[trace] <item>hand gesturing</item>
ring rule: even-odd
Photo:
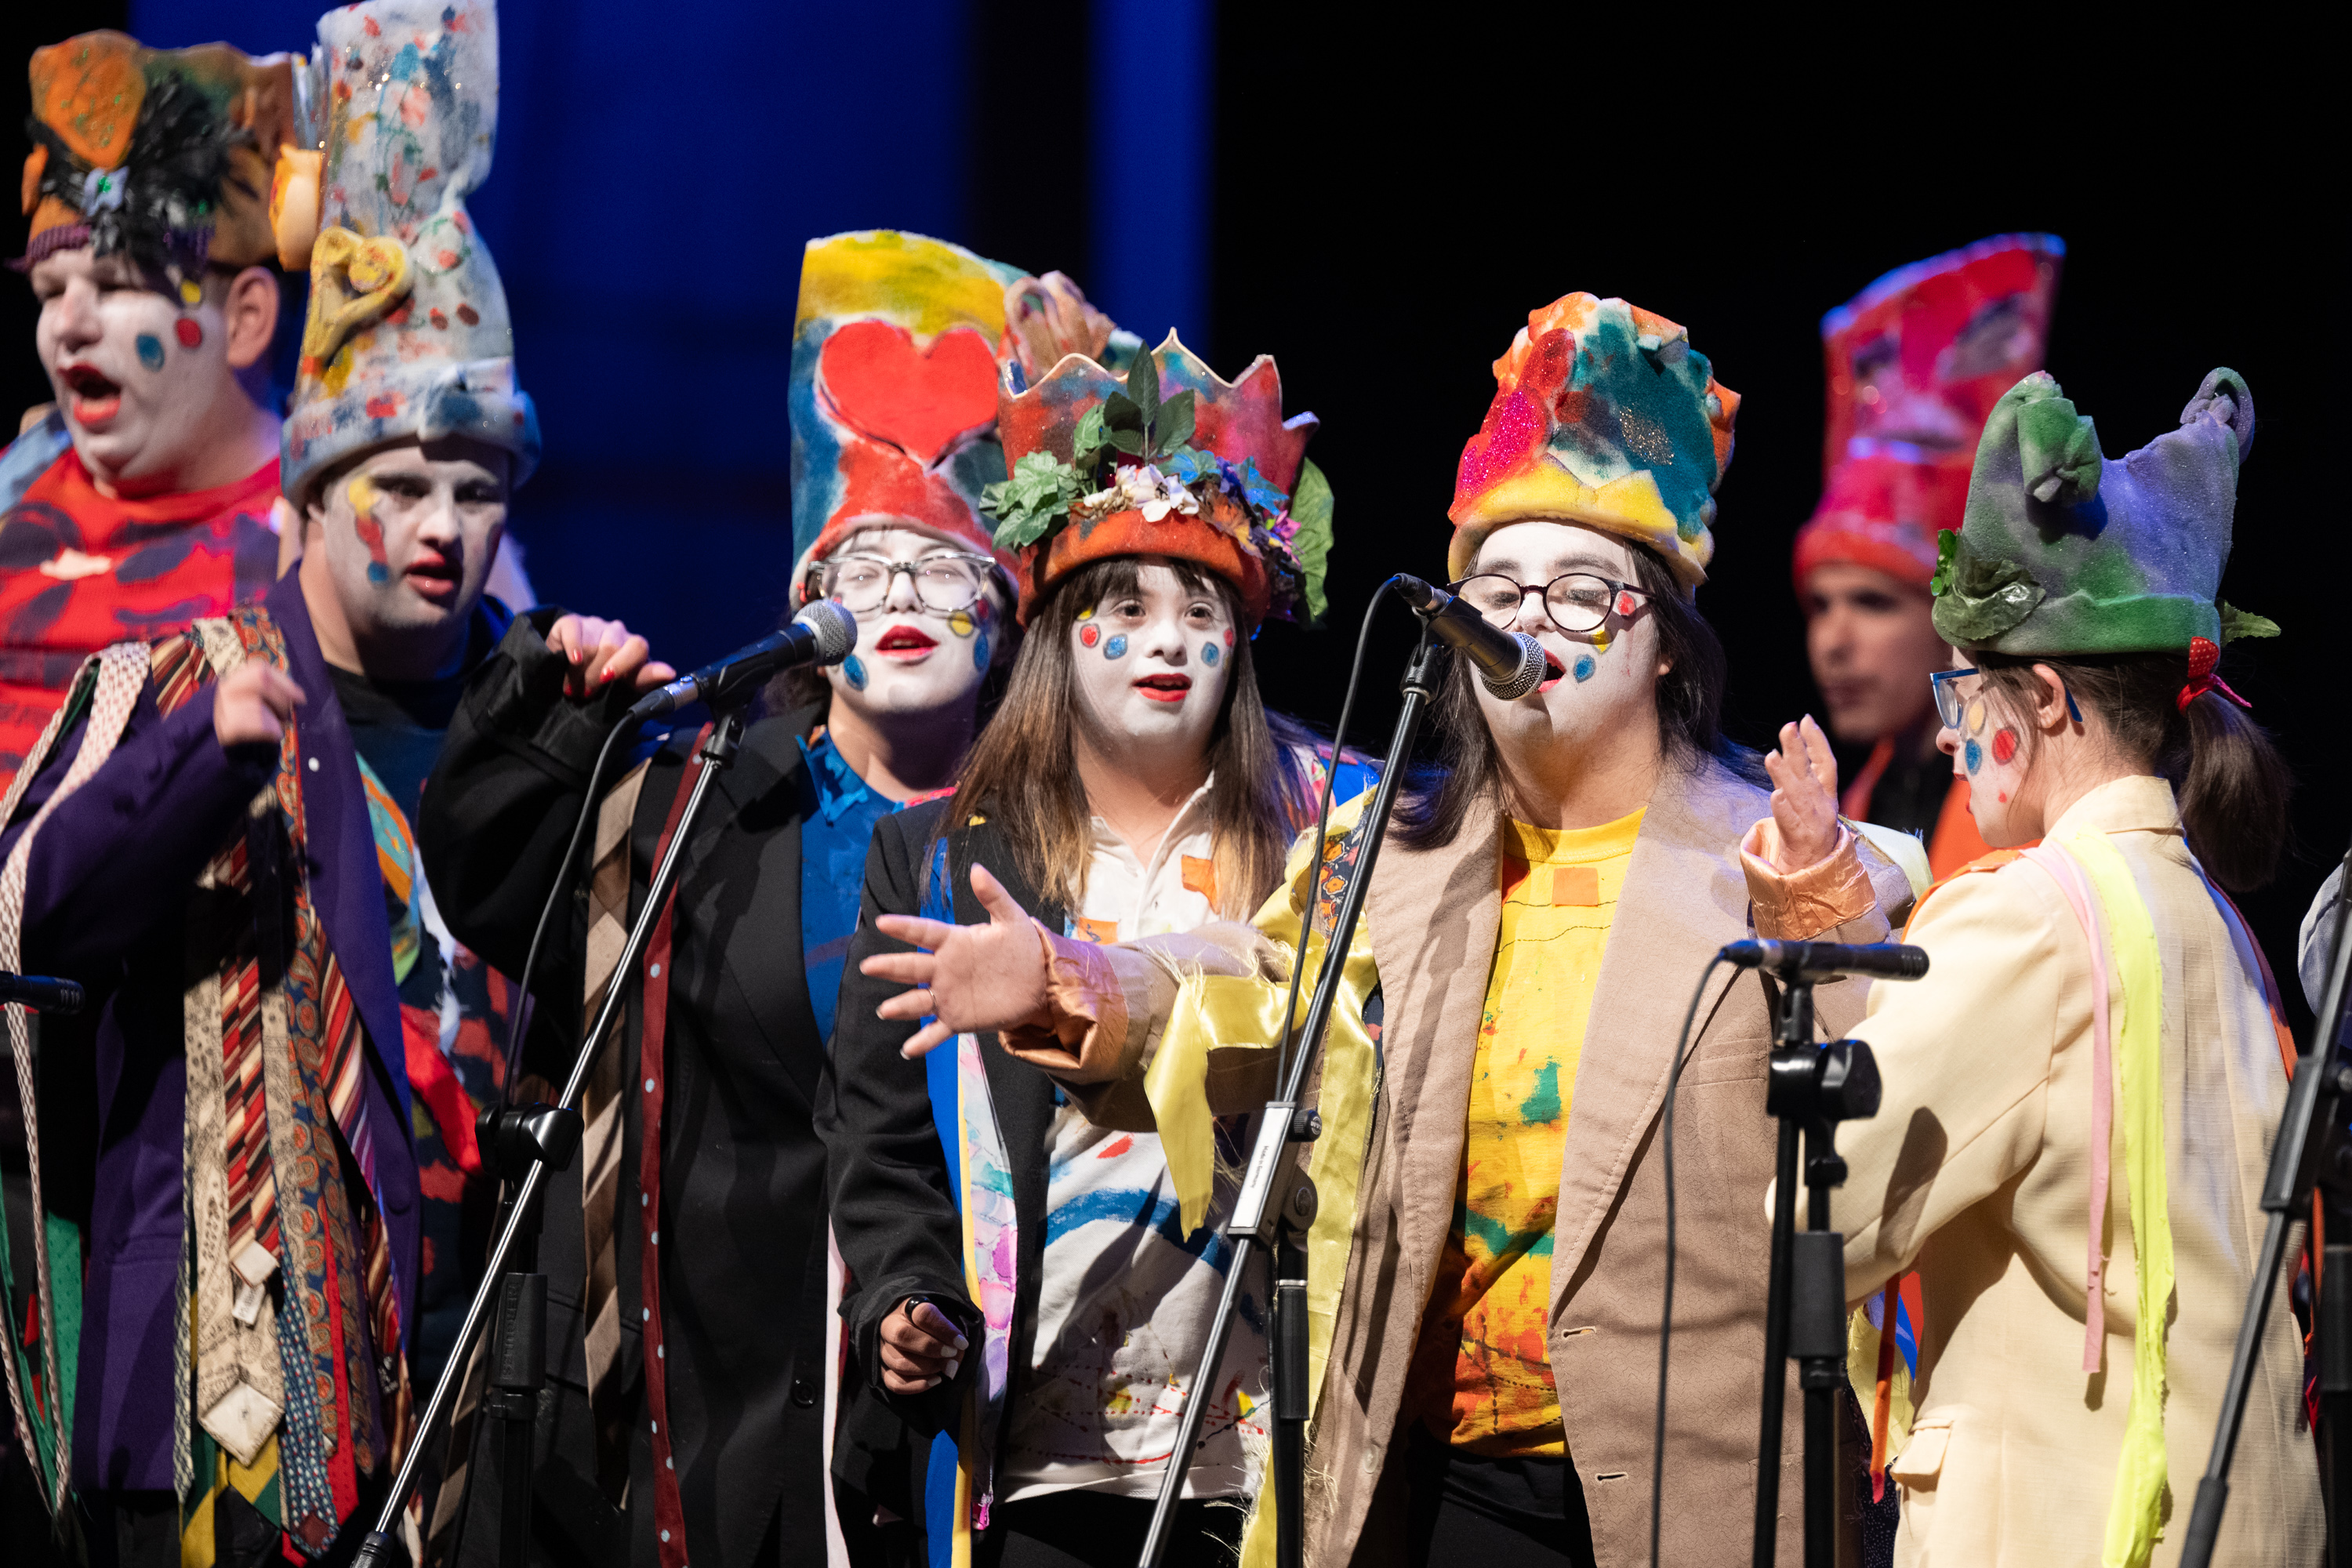
[[[1776,787],[1769,799],[1780,837],[1774,868],[1785,875],[1805,869],[1830,857],[1839,843],[1837,767],[1828,739],[1810,714],[1798,722],[1781,727],[1779,749],[1765,756],[1766,768]]]
[[[901,983],[912,988],[885,1001],[877,1009],[877,1017],[895,1020],[932,1018],[900,1047],[903,1057],[917,1058],[961,1032],[1002,1028],[1028,1020],[1045,1011],[1048,973],[1037,925],[985,868],[972,867],[970,885],[990,917],[985,924],[961,925],[906,915],[881,915],[877,924],[883,933],[929,951],[877,954],[862,961],[860,972],[870,977]]]

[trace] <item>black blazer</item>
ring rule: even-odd
[[[825,1053],[806,988],[800,923],[801,828],[812,795],[797,744],[805,715],[755,719],[732,766],[715,779],[682,860],[675,913],[663,1134],[663,1321],[674,1457],[693,1557],[748,1563],[774,1526],[783,1563],[823,1560],[822,1404],[826,1218],[824,1150],[812,1123]],[[517,624],[471,682],[424,795],[417,836],[433,895],[452,932],[506,975],[519,976],[544,893],[556,876],[599,744],[635,694],[613,689],[583,703],[561,696],[564,666],[541,636],[559,612],[542,608]],[[580,1557],[655,1561],[652,1458],[643,1405],[639,1119],[624,1100],[625,1142],[616,1224],[623,1405],[631,1426],[627,1528],[607,1500],[620,1477],[597,1478],[587,1406],[581,1299],[584,1279],[580,1163],[548,1184],[540,1263],[550,1282],[549,1370],[557,1397],[552,1426],[542,1416],[537,1483],[540,1524],[574,1536]],[[587,900],[579,868],[575,894],[560,910],[533,983],[540,1005],[526,1068],[561,1085],[580,1036]],[[632,919],[639,911],[694,736],[687,729],[654,749],[632,823]],[[622,1082],[642,1078],[640,988],[631,989]],[[496,1449],[480,1446],[473,1458],[477,1507],[496,1489]],[[486,1517],[467,1527],[467,1557],[496,1552],[496,1532]]]

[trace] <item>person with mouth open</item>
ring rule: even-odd
[[[807,242],[785,392],[793,440],[794,571],[785,589],[792,612],[829,598],[856,617],[856,643],[836,667],[787,671],[759,696],[733,766],[718,777],[681,858],[667,943],[624,978],[642,994],[589,1080],[584,1158],[550,1185],[542,1231],[553,1333],[583,1350],[551,1379],[554,1437],[538,1484],[573,1501],[536,1524],[542,1552],[587,1561],[623,1540],[634,1563],[908,1562],[920,1552],[921,1483],[898,1420],[840,1386],[824,1147],[812,1122],[872,835],[891,815],[950,785],[1018,645],[1011,565],[978,510],[983,484],[1005,477],[995,394],[1000,365],[1042,375],[1066,352],[1104,353],[1114,329],[1059,273],[1039,279],[936,238],[866,230]],[[522,618],[472,683],[428,791],[421,837],[436,896],[454,930],[503,967],[523,963],[603,740],[655,665],[626,626],[549,607]],[[525,1069],[560,1080],[610,971],[609,936],[636,913],[676,825],[699,723],[612,771],[591,857],[597,896],[551,931],[532,985],[540,1016]],[[477,1459],[467,1552],[488,1562],[497,1543],[497,1466]]]
[[[1256,686],[1251,637],[1267,616],[1317,617],[1332,510],[1329,488],[1304,454],[1315,416],[1283,417],[1278,369],[1262,356],[1234,383],[1218,378],[1173,335],[1119,374],[1095,356],[1076,355],[1002,388],[999,419],[1012,475],[988,497],[1000,548],[1017,550],[1024,641],[1002,703],[958,777],[954,795],[884,820],[876,831],[819,1121],[830,1147],[834,1222],[856,1288],[845,1305],[856,1364],[883,1404],[901,1416],[931,1504],[931,1543],[1003,1565],[1134,1560],[1185,1397],[1211,1399],[1206,1446],[1191,1466],[1169,1563],[1229,1562],[1263,1436],[1265,1291],[1250,1281],[1248,1319],[1206,1387],[1190,1389],[1222,1286],[1224,1252],[1179,1220],[1170,1167],[1152,1131],[1103,1127],[990,1035],[962,1037],[919,1062],[901,1054],[921,1014],[874,969],[908,950],[887,928],[904,916],[982,921],[1011,899],[1040,910],[1055,938],[1079,949],[1245,917],[1277,879],[1286,846],[1312,816],[1326,763],[1303,730],[1265,713]],[[1244,1116],[1211,1134],[1235,1158],[1249,1136]]]
[[[89,1019],[43,1029],[43,1076],[85,1072],[93,1137],[51,1129],[50,1182],[90,1158],[87,1271],[68,1227],[35,1228],[38,1313],[11,1305],[10,1323],[38,1322],[37,1391],[9,1383],[46,1500],[80,1509],[125,1562],[253,1562],[348,1553],[414,1434],[417,1386],[445,1360],[469,1284],[464,1202],[487,1202],[473,1116],[499,1089],[508,992],[439,922],[413,837],[421,785],[466,675],[495,647],[510,617],[484,594],[513,489],[538,460],[537,418],[516,382],[505,299],[478,235],[425,265],[396,234],[471,234],[464,200],[487,174],[497,99],[497,15],[478,0],[371,0],[322,16],[309,65],[314,121],[286,139],[360,168],[388,155],[387,137],[446,173],[403,198],[375,181],[310,182],[279,205],[277,243],[312,280],[302,363],[278,466],[307,548],[262,599],[152,644],[121,643],[87,662],[7,794],[0,968],[69,975],[89,993]],[[461,86],[378,113],[397,56],[402,68]],[[194,101],[150,73],[149,110]],[[47,1392],[70,1376],[79,1395],[65,1408]],[[142,200],[135,163],[125,206]]]
[[[1810,905],[1750,913],[1734,841],[1780,800],[1717,731],[1725,655],[1691,601],[1714,552],[1712,492],[1729,458],[1736,403],[1677,324],[1620,300],[1572,293],[1535,312],[1496,366],[1497,395],[1460,460],[1448,559],[1456,594],[1493,623],[1536,637],[1549,666],[1538,689],[1511,702],[1492,697],[1456,659],[1436,709],[1444,769],[1402,805],[1381,851],[1310,1100],[1324,1126],[1307,1158],[1321,1199],[1309,1238],[1311,1349],[1322,1371],[1308,1432],[1307,1563],[1591,1563],[1647,1557],[1664,1239],[1659,1116],[1685,1009],[1717,949],[1748,935],[1877,940],[1913,896],[1908,880],[1865,840],[1840,866],[1863,912],[1834,928]],[[932,1018],[907,1044],[928,1049],[956,1030],[979,1032],[1045,1073],[1103,1130],[1159,1128],[1188,1227],[1208,1213],[1209,1117],[1264,1103],[1273,1060],[1233,1019],[1280,1012],[1303,921],[1326,933],[1360,858],[1361,796],[1335,810],[1327,843],[1293,851],[1286,880],[1254,918],[1103,947],[1077,944],[987,884],[985,924],[881,917],[892,951],[866,961],[887,1016]],[[1752,1217],[1776,1137],[1761,1105],[1772,1018],[1766,988],[1745,975],[1713,979],[1698,1006],[1677,1106],[1679,1244],[1662,1562],[1745,1561],[1769,1239]],[[1776,780],[1825,754],[1826,740],[1808,719],[1763,765]],[[1808,845],[1845,845],[1856,834],[1827,809],[1786,826]],[[1860,1011],[1825,985],[1819,1014],[1833,1028]],[[1789,1507],[1780,1551],[1793,1557],[1798,1510]],[[1251,1532],[1269,1536],[1271,1499],[1261,1497]]]
[[[31,412],[0,462],[0,788],[16,772],[87,656],[122,638],[155,639],[259,598],[276,578],[281,546],[271,510],[279,489],[279,429],[268,370],[281,299],[268,202],[279,145],[294,140],[290,58],[252,59],[224,45],[154,51],[119,33],[91,33],[36,51],[29,67],[34,144],[24,186],[31,232],[20,260],[40,308],[34,341],[55,401]],[[190,226],[173,213],[210,210],[209,219]],[[85,111],[101,96],[118,107],[104,116]]]

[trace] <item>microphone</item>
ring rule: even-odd
[[[1488,693],[1506,701],[1523,697],[1541,684],[1547,669],[1547,658],[1538,640],[1527,634],[1497,629],[1452,595],[1416,577],[1399,573],[1391,581],[1435,637],[1473,661]]]
[[[63,1015],[79,1013],[85,1005],[85,994],[80,984],[69,980],[0,973],[0,1004],[20,1005],[31,1010]]]
[[[784,628],[644,695],[628,712],[630,721],[642,721],[666,715],[697,700],[713,706],[758,686],[780,669],[801,665],[831,666],[843,661],[856,645],[857,631],[855,617],[836,602],[827,599],[812,602]]]
[[[1862,974],[1895,980],[1913,980],[1927,973],[1930,959],[1923,948],[1895,943],[1847,944],[1811,942],[1749,941],[1735,942],[1720,949],[1719,959],[1738,967],[1769,969],[1784,980],[1817,980],[1845,974]]]

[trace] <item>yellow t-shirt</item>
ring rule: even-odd
[[[1485,1001],[1467,1109],[1466,1140],[1453,1226],[1427,1309],[1416,1361],[1414,1405],[1430,1429],[1462,1447],[1492,1457],[1560,1457],[1565,1451],[1560,1413],[1546,1345],[1554,1226],[1570,1099],[1595,986],[1643,813],[1594,828],[1555,832],[1505,820],[1499,868],[1503,894],[1496,952]]]

